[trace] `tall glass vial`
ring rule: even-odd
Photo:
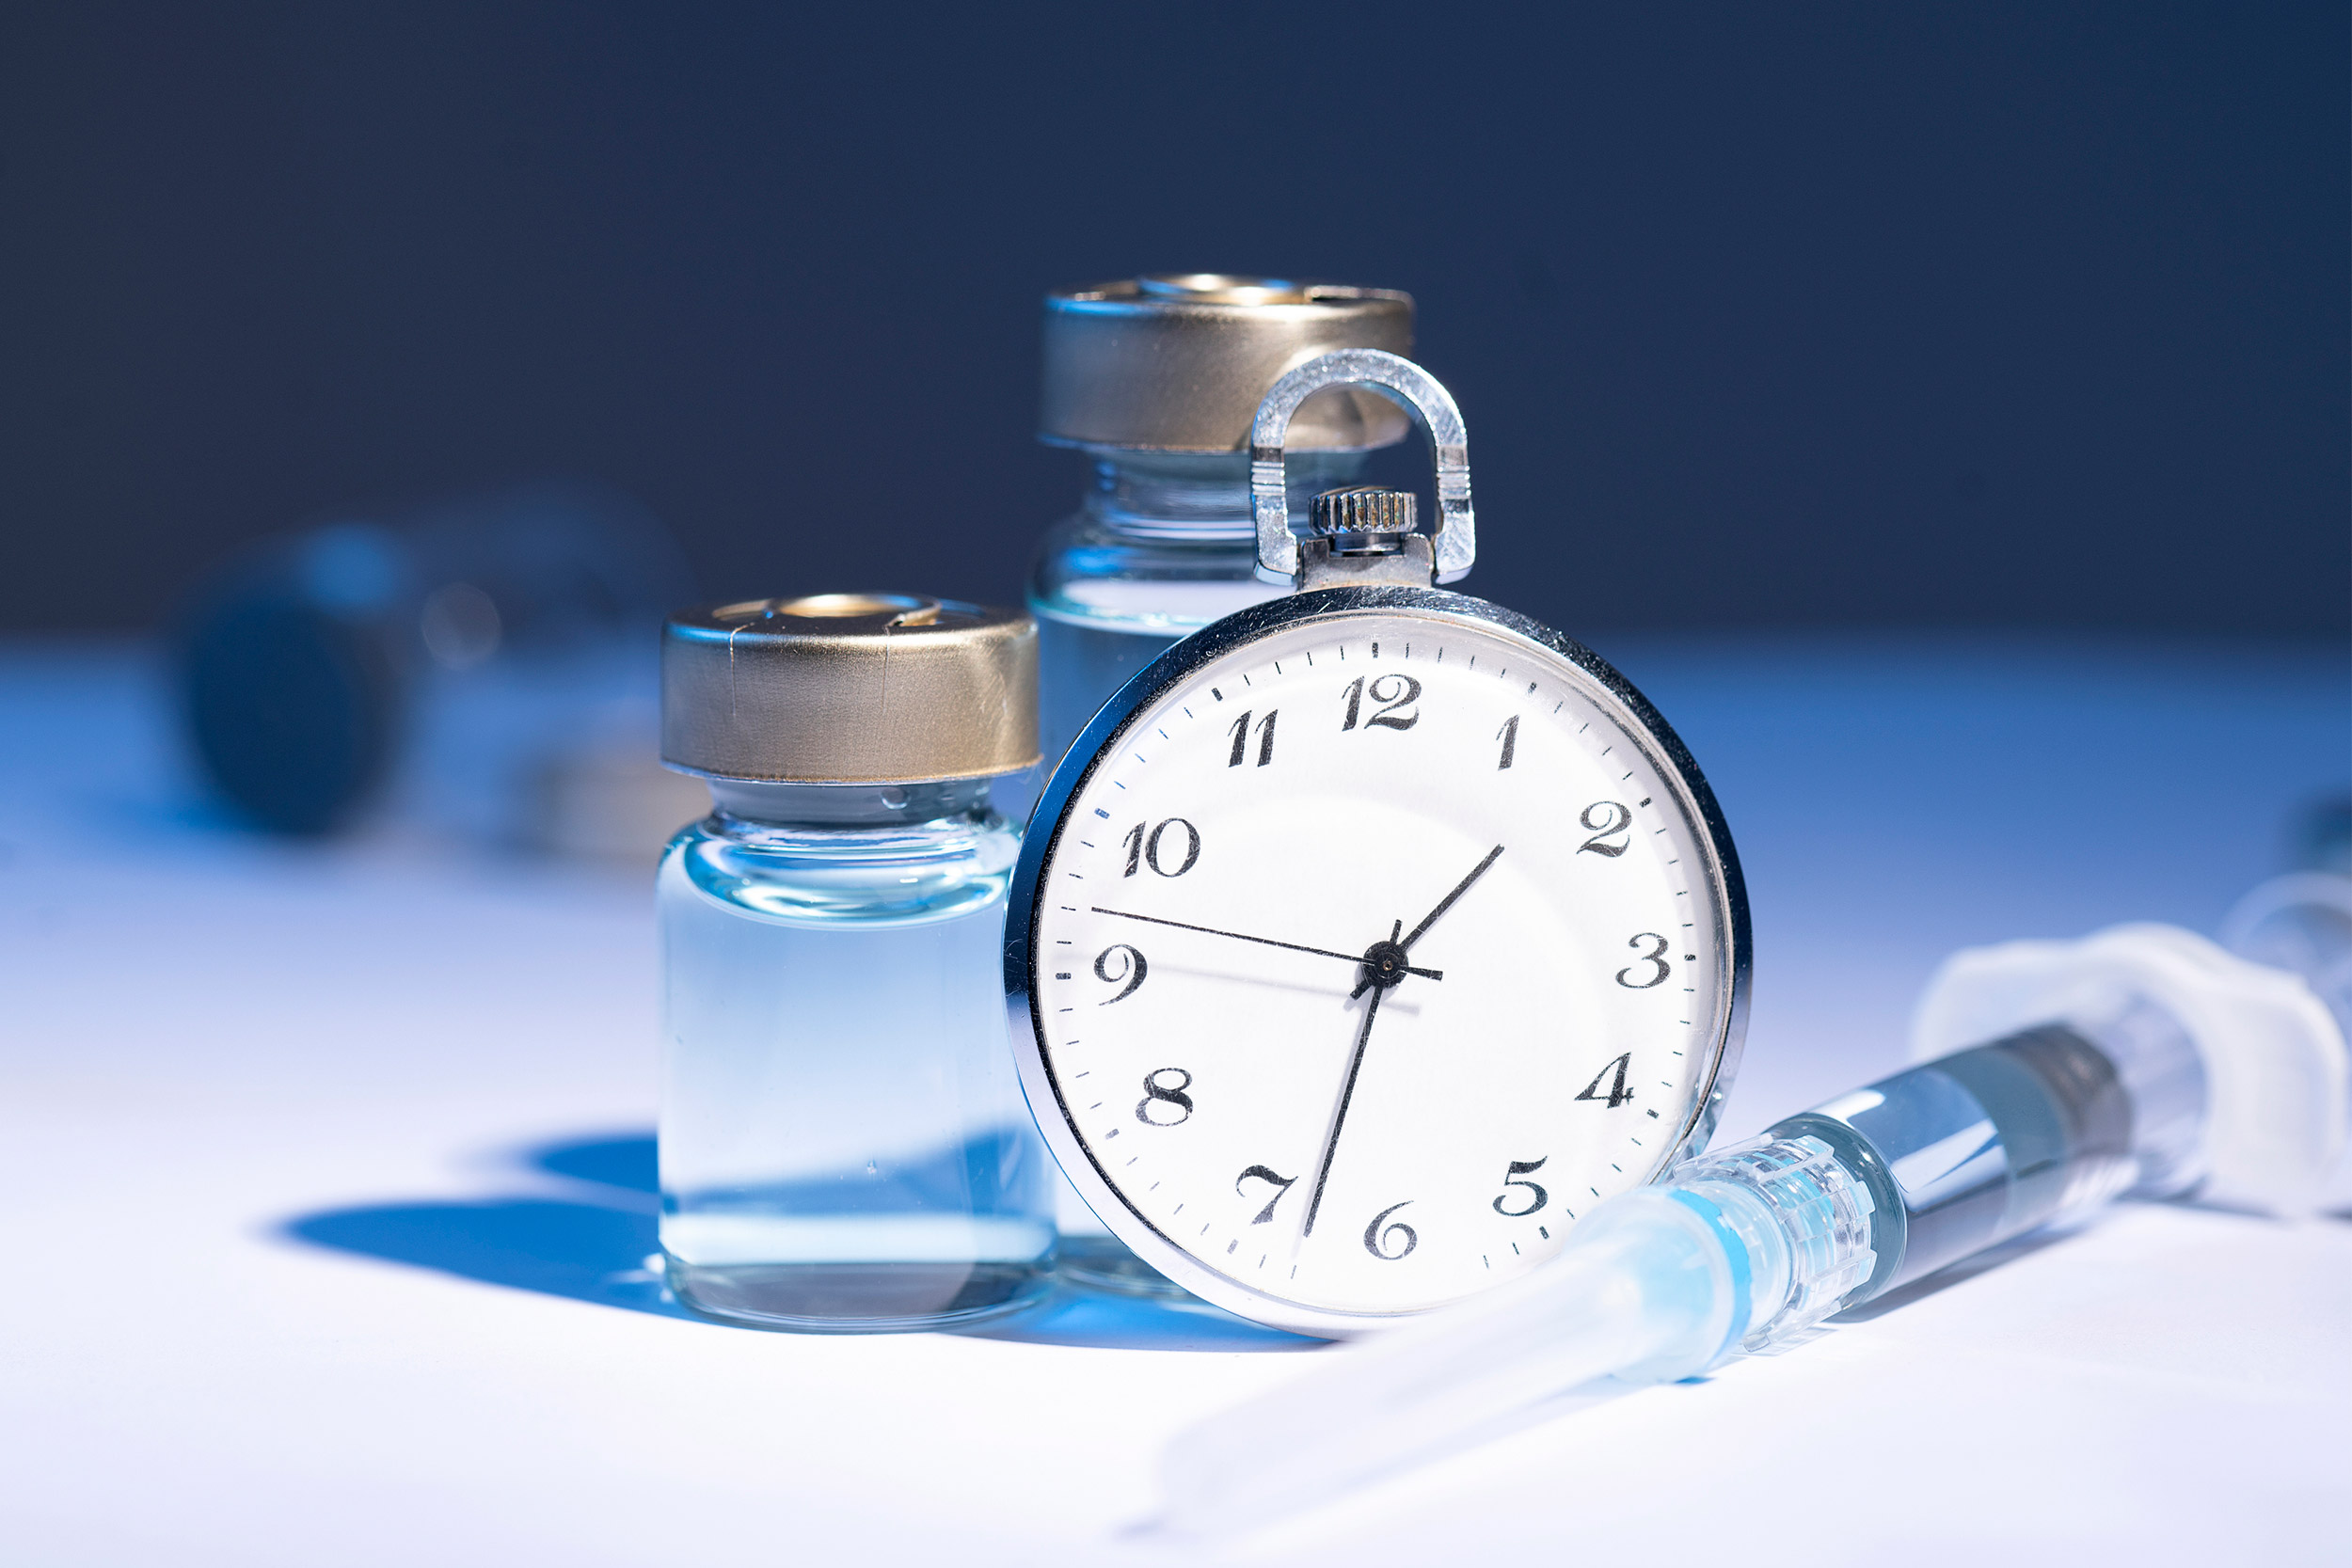
[[[1041,439],[1083,451],[1092,472],[1077,511],[1046,531],[1035,560],[1027,598],[1040,625],[1040,736],[1047,764],[1057,764],[1103,703],[1154,657],[1192,630],[1287,590],[1256,578],[1248,439],[1256,406],[1279,376],[1304,360],[1345,347],[1411,353],[1412,300],[1403,293],[1220,274],[1147,276],[1054,293],[1045,301]],[[1359,478],[1366,453],[1412,433],[1406,416],[1377,394],[1346,388],[1311,399],[1291,424],[1289,474],[1294,515],[1305,516],[1311,495]],[[1140,1293],[1182,1295],[1104,1229],[1067,1183],[1061,1183],[1062,1270],[1090,1283]]]
[[[1046,1288],[1054,1259],[1054,1175],[1020,1093],[1005,1040],[1001,976],[1002,911],[1019,833],[990,803],[991,780],[1035,764],[1035,627],[1020,613],[903,595],[835,594],[734,605],[672,618],[663,638],[663,760],[708,778],[715,810],[675,838],[658,874],[665,1054],[660,1147],[662,1245],[673,1290],[701,1312],[764,1326],[831,1332],[913,1330],[973,1322],[1018,1308]]]
[[[1050,767],[1118,687],[1177,640],[1221,617],[1287,590],[1256,579],[1247,439],[1257,405],[1272,384],[1295,364],[1342,348],[1372,348],[1410,356],[1413,303],[1404,293],[1221,274],[1184,274],[1124,279],[1051,293],[1045,301],[1041,439],[1084,451],[1092,469],[1077,510],[1047,531],[1036,555],[1027,598],[1041,626],[1041,739]],[[1293,421],[1289,441],[1293,515],[1304,517],[1311,495],[1358,479],[1368,451],[1399,442],[1412,432],[1406,415],[1376,393],[1343,388],[1308,402]]]

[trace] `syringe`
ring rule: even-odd
[[[1955,954],[1923,996],[1914,1041],[1925,1063],[1780,1122],[1754,1141],[1691,1160],[1658,1184],[1613,1198],[1583,1217],[1560,1257],[1528,1277],[1340,1354],[1338,1363],[1193,1428],[1169,1446],[1162,1470],[1170,1528],[1207,1535],[1240,1528],[1305,1507],[1538,1402],[1598,1378],[1663,1382],[1697,1374],[1740,1354],[1776,1350],[1811,1337],[1825,1319],[2044,1224],[2074,1218],[2123,1193],[2159,1198],[2197,1193],[2289,1214],[2309,1209],[2346,1148],[2346,1046],[2335,1017],[2303,982],[2174,927],[2133,925],[2072,942],[2020,942]],[[2333,972],[2352,969],[2352,922],[2306,921],[2297,930],[2321,943],[2342,938]]]

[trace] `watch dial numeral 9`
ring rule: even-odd
[[[1137,1120],[1147,1126],[1171,1127],[1188,1120],[1194,1110],[1194,1101],[1187,1092],[1194,1078],[1188,1069],[1178,1068],[1163,1068],[1148,1073],[1143,1082],[1146,1096],[1136,1103],[1135,1115]],[[1169,1116],[1156,1109],[1163,1105],[1176,1107],[1176,1114]],[[1177,1081],[1171,1085],[1160,1082],[1172,1075]]]
[[[1651,989],[1662,983],[1671,972],[1670,962],[1663,956],[1668,946],[1668,939],[1656,933],[1639,933],[1628,940],[1628,946],[1637,947],[1645,941],[1654,944],[1650,950],[1639,954],[1638,963],[1618,971],[1615,975],[1616,983],[1628,989]],[[1642,978],[1631,978],[1642,964],[1653,966],[1654,972]]]
[[[1541,1169],[1548,1162],[1548,1156],[1530,1162],[1510,1161],[1503,1185],[1506,1191],[1494,1198],[1492,1205],[1495,1212],[1507,1217],[1526,1217],[1544,1208],[1548,1201],[1548,1192],[1541,1184],[1520,1179]],[[1505,1208],[1505,1201],[1515,1196],[1524,1196],[1527,1200],[1524,1207]],[[1516,1195],[1510,1192],[1511,1188],[1526,1189],[1523,1194]],[[1624,1058],[1620,1058],[1621,1071]]]
[[[1170,817],[1151,828],[1147,836],[1145,825],[1139,822],[1123,837],[1127,854],[1121,877],[1134,878],[1146,863],[1154,873],[1167,878],[1181,877],[1198,863],[1202,843],[1197,829],[1185,819]],[[1171,869],[1164,862],[1173,853],[1177,839],[1170,836],[1170,830],[1180,831],[1184,850],[1182,861]]]
[[[1407,731],[1418,722],[1419,713],[1401,713],[1397,711],[1416,704],[1422,689],[1420,681],[1414,677],[1392,672],[1371,680],[1368,690],[1365,677],[1359,676],[1343,689],[1346,709],[1342,732],[1357,730],[1364,698],[1368,695],[1378,710],[1362,720],[1363,728],[1384,727]]]
[[[1148,963],[1139,950],[1129,944],[1115,944],[1099,954],[1092,966],[1097,979],[1113,984],[1125,983],[1119,991],[1099,1005],[1106,1006],[1127,999],[1144,981],[1148,973]],[[1114,955],[1120,955],[1116,972],[1110,967]]]
[[[1232,740],[1227,767],[1237,768],[1243,766],[1248,731],[1253,715],[1246,710],[1229,728]],[[1259,739],[1255,766],[1263,768],[1269,765],[1272,759],[1278,709],[1268,712],[1259,723]]]
[[[1629,1064],[1629,1053],[1621,1054],[1603,1068],[1575,1099],[1579,1101],[1606,1101],[1606,1108],[1619,1108],[1635,1097],[1626,1082]],[[1603,1079],[1612,1079],[1611,1084],[1605,1094],[1601,1090]]]
[[[1607,842],[1627,832],[1631,821],[1630,809],[1615,800],[1603,800],[1588,805],[1580,816],[1581,825],[1595,834],[1580,847],[1579,853],[1591,852],[1612,859],[1623,856],[1629,846],[1627,842]]]
[[[1385,1260],[1401,1260],[1417,1247],[1418,1236],[1413,1227],[1402,1221],[1389,1223],[1389,1217],[1413,1200],[1406,1200],[1378,1212],[1363,1232],[1363,1245],[1373,1257]]]
[[[1296,1179],[1280,1176],[1269,1167],[1262,1164],[1254,1164],[1246,1168],[1235,1180],[1236,1193],[1240,1196],[1242,1182],[1254,1179],[1269,1183],[1274,1190],[1263,1206],[1250,1222],[1253,1226],[1270,1223],[1278,1204]]]

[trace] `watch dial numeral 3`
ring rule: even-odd
[[[1671,972],[1670,962],[1663,956],[1667,950],[1668,941],[1664,936],[1645,931],[1628,939],[1627,946],[1636,947],[1645,942],[1655,944],[1649,951],[1640,953],[1638,963],[1618,971],[1615,975],[1616,983],[1628,989],[1651,989],[1662,983]],[[1644,972],[1643,977],[1633,977],[1642,965],[1652,966],[1654,972]]]

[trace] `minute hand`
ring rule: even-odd
[[[1353,954],[1310,946],[1136,913],[1092,906],[1093,912],[1255,942],[1314,955],[1333,958],[1359,964],[1365,962],[1363,954]],[[1434,980],[1442,980],[1443,972],[1436,969],[1406,967],[1406,973]]]

